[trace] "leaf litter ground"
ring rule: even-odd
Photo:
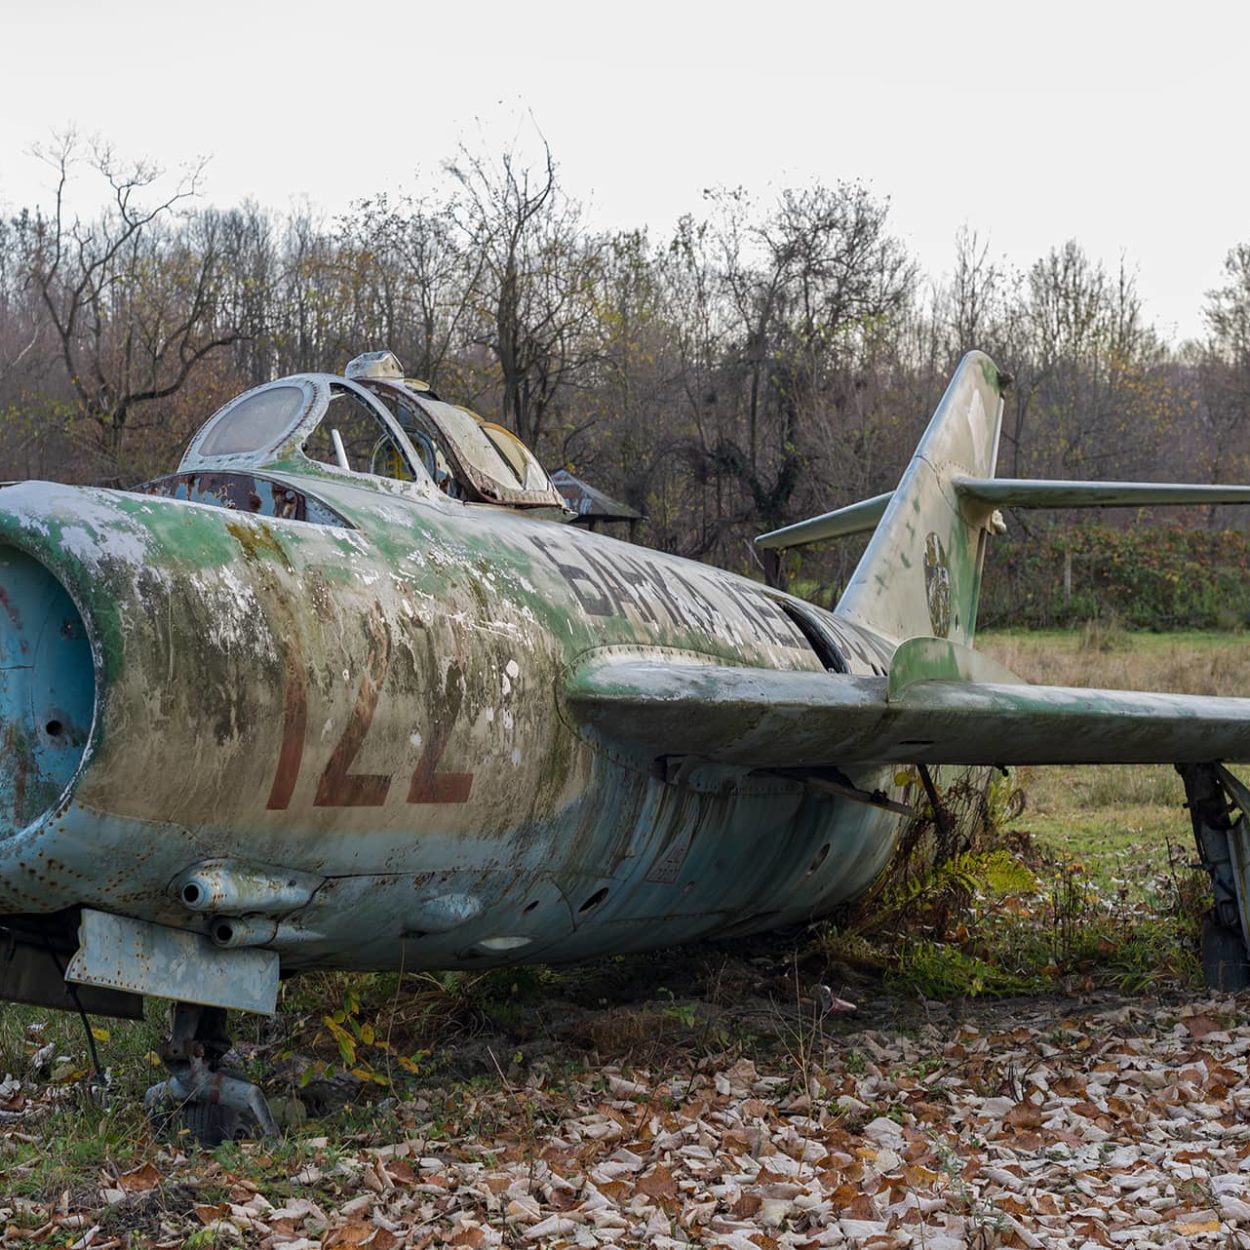
[[[2,1245],[85,1247],[240,1245],[308,1250],[341,1246],[721,1246],[739,1250],[826,1246],[877,1247],[1250,1246],[1250,1030],[1243,997],[1133,999],[1095,992],[1079,998],[1024,999],[951,1007],[876,1002],[847,1017],[816,1017],[819,1006],[775,1007],[771,1038],[716,1054],[677,1044],[652,1046],[640,1064],[608,1063],[592,1049],[518,1065],[501,1053],[494,1078],[431,1080],[409,1095],[345,1111],[325,1126],[308,1125],[280,1143],[234,1142],[212,1153],[142,1135],[123,1171],[103,1160],[92,1179],[59,1193],[15,1194],[22,1164],[0,1162]],[[4,1161],[22,1157],[22,1144],[40,1143],[54,1104],[49,1090],[14,1080],[4,1086]]]

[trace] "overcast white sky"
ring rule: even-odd
[[[66,126],[108,138],[119,152],[172,166],[208,155],[207,199],[226,206],[249,196],[280,210],[305,197],[332,213],[370,192],[414,185],[415,170],[432,171],[464,141],[500,150],[531,112],[560,162],[564,184],[605,227],[646,225],[659,237],[713,185],[744,186],[760,196],[812,180],[859,179],[890,202],[893,228],[935,276],[950,265],[955,231],[964,223],[988,236],[994,253],[1022,266],[1070,236],[1113,266],[1123,254],[1136,268],[1149,313],[1166,332],[1197,335],[1204,292],[1218,282],[1224,253],[1236,241],[1250,239],[1250,6],[1243,4],[995,3],[685,3],[559,3],[546,0],[349,3],[132,0],[0,0],[0,208],[46,201],[51,179],[29,150]]]

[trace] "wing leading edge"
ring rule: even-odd
[[[643,748],[655,756],[691,755],[722,763],[760,769],[824,767],[870,763],[1045,764],[1250,762],[1250,699],[1015,684],[1009,680],[971,681],[956,676],[891,683],[888,679],[805,671],[787,671],[607,656],[592,660],[574,673],[565,693],[574,718],[605,738]]]

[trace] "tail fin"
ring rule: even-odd
[[[1005,383],[992,360],[977,350],[964,356],[884,512],[836,610],[868,627],[900,640],[927,633],[969,645],[973,640],[986,540],[993,506],[968,507],[955,488],[955,477],[992,478],[997,456]]]
[[[760,547],[780,549],[868,531],[874,534],[838,606],[838,612],[899,641],[929,635],[968,645],[974,636],[986,537],[994,524],[995,508],[1139,507],[1159,505],[1250,504],[1250,485],[1101,481],[1056,481],[993,478],[1001,426],[1002,394],[1009,380],[984,353],[973,351],[964,356],[896,490],[763,534],[755,540]]]

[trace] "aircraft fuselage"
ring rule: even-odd
[[[307,489],[330,507],[335,521],[285,519],[152,495],[27,483],[0,490],[0,540],[20,602],[7,604],[2,670],[30,709],[29,732],[5,740],[9,781],[0,785],[0,912],[32,916],[85,907],[205,934],[223,946],[261,946],[279,953],[283,969],[477,966],[537,959],[556,961],[762,929],[827,913],[868,886],[892,853],[898,815],[784,778],[682,757],[656,758],[601,739],[566,714],[561,693],[572,667],[614,652],[791,670],[826,668],[831,646],[847,673],[884,674],[893,642],[724,571],[545,520],[480,505],[274,471],[262,479],[276,493]],[[852,771],[855,788],[896,792],[892,768]],[[54,685],[41,685],[36,662],[53,643],[65,649]]]

